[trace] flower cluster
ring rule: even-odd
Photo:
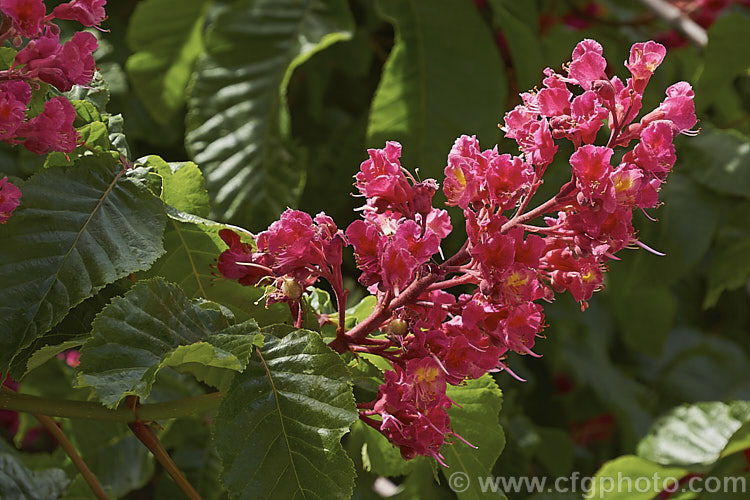
[[[55,19],[75,20],[88,27],[95,27],[105,19],[104,6],[107,0],[74,0],[58,6],[48,15],[43,0],[0,0],[4,31],[0,33],[0,42],[10,40],[15,47],[20,47],[28,39],[23,48],[18,51],[10,68],[0,73],[0,140],[12,144],[21,144],[34,153],[45,154],[51,151],[70,152],[76,147],[78,136],[73,127],[75,112],[70,102],[60,95],[45,102],[43,110],[38,116],[27,117],[27,109],[31,101],[32,89],[38,89],[41,84],[50,84],[62,92],[70,90],[74,85],[88,85],[94,76],[95,66],[93,54],[98,45],[96,37],[89,32],[77,32],[70,40],[60,43],[60,28],[51,21]]]
[[[423,454],[444,463],[440,450],[448,437],[461,438],[452,431],[447,411],[453,403],[446,394],[448,384],[457,385],[491,371],[509,370],[508,359],[511,353],[534,356],[535,340],[545,327],[542,301],[553,301],[555,292],[568,292],[585,308],[593,293],[602,286],[606,262],[625,246],[646,246],[635,238],[631,212],[657,207],[659,190],[676,161],[673,140],[680,133],[691,135],[696,122],[692,89],[685,81],[670,86],[661,105],[640,117],[642,96],[651,76],[666,55],[665,47],[655,42],[635,43],[625,64],[631,75],[625,82],[606,75],[601,45],[590,39],[577,44],[563,75],[546,68],[541,90],[521,94],[522,103],[505,116],[501,129],[518,144],[520,155],[500,154],[496,148],[482,150],[475,136],[459,136],[448,155],[443,190],[448,204],[463,210],[467,239],[457,254],[442,260],[441,241],[453,230],[447,212],[432,206],[438,183],[432,179],[418,181],[400,164],[401,145],[389,141],[383,149],[370,149],[355,178],[358,191],[365,199],[361,219],[350,224],[342,235],[330,219],[321,214],[314,219],[291,209],[256,238],[256,250],[231,231],[221,232],[229,247],[219,258],[219,272],[250,286],[264,277],[299,284],[298,293],[284,295],[298,301],[302,291],[320,277],[330,281],[337,296],[340,316],[346,302],[334,269],[341,261],[341,247],[352,246],[360,273],[359,282],[378,298],[374,313],[346,332],[340,319],[337,337],[330,345],[339,352],[365,352],[381,356],[392,363],[374,401],[359,404],[361,419],[384,434],[408,458]],[[572,142],[571,178],[555,196],[532,209],[527,209],[558,151],[558,140]],[[473,291],[456,296],[445,291],[460,284]],[[626,149],[622,155],[615,155],[615,147]]]
[[[338,293],[343,294],[343,284],[341,275],[342,253],[345,238],[332,219],[322,212],[313,219],[308,213],[289,209],[282,214],[281,218],[255,237],[255,250],[250,244],[242,242],[239,234],[229,229],[223,229],[218,234],[230,248],[220,255],[217,266],[220,273],[227,278],[235,279],[245,286],[255,285],[266,279],[273,282],[273,289],[267,303],[288,302],[295,316],[301,315],[299,304],[303,291],[313,284],[320,278],[327,279]]]

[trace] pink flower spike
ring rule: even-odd
[[[662,62],[666,54],[666,48],[662,45],[653,41],[649,41],[644,43],[636,43],[631,48],[629,58],[625,65],[630,71],[633,78],[633,87],[636,92],[642,94],[650,78],[656,69]]]
[[[0,182],[0,224],[4,224],[12,214],[20,203],[21,193],[20,189],[8,181],[6,176]]]
[[[67,3],[59,5],[53,10],[52,15],[58,19],[75,20],[88,27],[98,26],[102,21],[106,19],[106,15],[104,7],[108,1],[105,0],[73,0]]]
[[[0,0],[0,11],[12,19],[14,28],[22,35],[29,38],[33,38],[37,36],[41,30],[43,21],[46,11],[43,0]]]

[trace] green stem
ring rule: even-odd
[[[97,479],[85,463],[65,434],[55,421],[47,416],[38,414],[33,415],[57,441],[60,446],[64,449],[91,489],[99,500],[107,500],[108,498]]]
[[[130,422],[136,420],[132,410],[122,405],[116,409],[109,409],[98,403],[92,402],[52,399],[18,393],[8,390],[0,390],[0,409],[65,418],[99,420],[118,422]],[[138,416],[142,421],[160,420],[183,417],[205,412],[217,408],[224,395],[223,391],[160,403],[144,404],[138,407]]]

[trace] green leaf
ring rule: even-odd
[[[46,169],[53,166],[66,167],[78,164],[80,159],[86,157],[102,157],[109,160],[111,156],[110,150],[109,133],[106,125],[100,121],[83,124],[76,129],[80,135],[80,145],[75,148],[71,153],[51,152],[47,157],[44,165]],[[117,158],[117,154],[115,156],[111,158]]]
[[[665,205],[659,209],[648,213],[659,221],[654,223],[643,217],[634,217],[634,224],[639,231],[638,238],[650,247],[666,254],[663,258],[641,249],[634,253],[621,254],[623,261],[611,263],[609,292],[619,297],[635,293],[638,289],[669,286],[684,276],[689,275],[709,249],[719,220],[719,206],[717,197],[684,174],[676,172],[670,176],[661,193]]]
[[[687,401],[746,399],[750,398],[750,389],[746,375],[750,369],[746,354],[737,342],[714,335],[707,335],[685,328],[676,328],[670,336],[665,347],[665,355],[660,359],[661,367],[648,373],[654,379],[650,382],[658,389],[659,393],[667,396],[672,404]]]
[[[80,127],[89,123],[102,121],[102,117],[99,111],[93,103],[83,100],[75,100],[70,102],[74,106],[76,113],[76,117],[74,123],[74,127]]]
[[[57,498],[63,493],[69,482],[68,478],[63,470],[55,468],[37,471],[31,470],[25,466],[19,454],[4,440],[0,439],[0,498],[7,499],[46,498]]]
[[[170,124],[185,103],[186,89],[196,59],[203,51],[202,31],[205,20],[205,12],[210,0],[147,0],[138,4],[129,22],[126,39],[133,52],[125,66],[135,93],[143,102],[148,112],[154,120],[163,125]]]
[[[700,135],[689,140],[682,149],[687,152],[686,157],[692,176],[700,182],[719,192],[749,198],[750,194],[750,139],[734,130],[720,130],[710,126],[704,126]]]
[[[17,53],[15,49],[8,47],[0,47],[0,70],[6,70],[10,68],[14,61]]]
[[[224,465],[223,480],[232,498],[254,498],[285,499],[298,497],[350,499],[354,482],[353,465],[339,442],[357,417],[351,386],[347,379],[347,369],[341,358],[327,347],[316,333],[298,329],[282,338],[267,334],[264,347],[253,356],[245,372],[235,378],[232,386],[224,398],[213,423],[214,442]]]
[[[253,320],[239,325],[221,337],[214,337],[229,326],[227,317],[218,310],[209,308],[200,301],[190,301],[177,286],[157,278],[138,283],[122,297],[114,299],[95,319],[92,326],[92,337],[84,345],[81,351],[78,379],[79,386],[92,386],[100,401],[108,407],[115,407],[126,395],[135,395],[145,400],[148,396],[158,371],[165,367],[170,367],[196,375],[201,380],[224,387],[231,375],[225,371],[242,371],[246,365],[250,347],[258,343],[259,328]]]
[[[627,455],[607,462],[600,468],[592,482],[592,488],[586,493],[586,498],[596,498],[608,500],[653,500],[657,494],[673,484],[673,480],[678,480],[688,472],[686,469],[674,467],[666,467],[637,456]]]
[[[625,374],[610,358],[605,332],[601,331],[603,322],[601,319],[595,323],[597,328],[583,328],[579,323],[567,324],[556,317],[555,327],[561,331],[567,326],[572,330],[562,339],[561,351],[569,368],[576,374],[576,378],[590,385],[601,402],[611,409],[621,423],[619,427],[625,442],[635,444],[638,437],[646,433],[653,418],[646,409],[647,392],[644,386]],[[595,321],[593,306],[587,312],[584,319],[588,321]]]
[[[660,464],[693,467],[697,465],[710,465],[718,459],[732,436],[742,425],[750,420],[750,403],[744,402],[723,403],[717,402],[678,406],[657,420],[645,438],[638,444],[638,456]]]
[[[750,422],[744,422],[734,433],[727,442],[726,445],[720,454],[721,457],[725,457],[738,452],[744,451],[750,447]]]
[[[729,85],[735,77],[745,73],[750,66],[750,55],[745,51],[736,51],[736,41],[745,37],[750,27],[750,19],[746,15],[736,14],[728,14],[719,18],[708,30],[708,42],[704,55],[704,66],[696,85],[696,107],[699,112],[711,104],[716,97],[722,94],[725,87]]]
[[[542,61],[542,52],[538,30],[539,20],[538,8],[534,2],[518,2],[511,0],[492,0],[493,20],[493,25],[503,32],[509,48],[518,83],[519,89],[531,89],[540,82],[544,65]]]
[[[644,288],[635,293],[623,294],[615,297],[611,304],[611,308],[622,331],[622,340],[632,350],[657,357],[661,354],[664,343],[671,330],[674,323],[677,310],[677,302],[671,291],[665,288]]]
[[[181,211],[201,217],[207,217],[209,212],[209,199],[203,176],[197,165],[191,162],[167,163],[160,156],[150,155],[145,160],[141,160],[145,167],[150,168],[162,178],[162,187],[161,198],[165,203]]]
[[[82,457],[100,482],[106,493],[113,498],[121,498],[131,491],[136,490],[146,485],[154,473],[154,461],[150,452],[135,436],[127,434],[117,435],[111,423],[106,423],[86,421],[73,421],[74,434],[80,442],[82,436],[88,435],[88,440],[85,449],[81,451]],[[91,492],[90,487],[84,484],[78,490],[81,496],[73,498],[90,498]]]
[[[706,271],[708,282],[706,296],[702,307],[707,308],[716,305],[722,293],[726,290],[731,290],[739,288],[745,284],[750,274],[750,261],[747,257],[750,253],[750,231],[747,227],[747,221],[750,216],[750,203],[745,202],[734,207],[726,217],[728,224],[721,229],[714,245],[716,250]]]
[[[38,173],[21,187],[23,194],[21,205],[7,224],[0,226],[0,319],[0,372],[4,370],[17,351],[27,346],[62,320],[70,309],[116,280],[137,271],[147,269],[163,251],[161,239],[165,224],[162,203],[141,185],[123,175],[124,171],[114,166],[90,165],[84,167],[54,168]]]
[[[372,104],[367,133],[367,144],[373,147],[382,147],[387,139],[402,142],[404,164],[411,168],[419,167],[423,176],[441,177],[451,145],[460,134],[477,134],[489,149],[498,139],[497,124],[503,114],[507,92],[503,63],[488,28],[469,0],[436,0],[428,2],[416,0],[380,0],[378,4],[383,15],[396,26],[396,43],[388,58]]]
[[[220,10],[206,37],[206,56],[200,60],[189,91],[186,146],[193,158],[203,169],[216,213],[246,227],[261,228],[276,218],[288,206],[294,206],[298,201],[305,176],[303,159],[290,142],[289,118],[285,98],[286,88],[294,69],[317,52],[334,43],[351,38],[352,22],[346,0],[240,0]]]
[[[381,476],[390,477],[406,475],[412,469],[413,461],[408,461],[403,458],[399,449],[391,443],[380,432],[361,421],[357,421],[352,427],[350,440],[357,444],[357,449],[352,451],[360,453],[363,469]]]
[[[167,254],[154,264],[147,274],[148,277],[159,276],[177,283],[189,298],[201,298],[219,303],[229,308],[240,322],[252,318],[262,325],[292,321],[289,309],[285,304],[278,303],[266,308],[263,288],[242,286],[236,281],[220,277],[215,269],[216,260],[222,252],[228,248],[217,233],[228,226],[168,208],[168,223],[164,239]]]
[[[26,373],[40,366],[49,360],[66,350],[79,347],[84,343],[84,339],[81,338],[67,341],[54,345],[45,346],[33,353],[28,359],[26,367]]]
[[[469,488],[465,491],[458,492],[458,498],[464,499],[484,498],[488,494],[481,489],[476,478],[490,476],[493,467],[505,445],[505,436],[499,421],[499,414],[502,404],[502,393],[493,379],[488,373],[478,379],[467,381],[465,386],[448,386],[447,394],[457,405],[450,408],[448,412],[451,420],[451,426],[453,431],[478,448],[473,448],[458,439],[453,439],[453,444],[445,444],[441,450],[449,469],[440,469],[448,482],[456,472],[462,472],[470,479]]]

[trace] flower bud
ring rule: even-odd
[[[398,318],[393,318],[389,323],[387,328],[387,332],[392,335],[403,336],[407,334],[408,330],[408,325],[406,321],[402,319]]]
[[[601,79],[593,82],[592,86],[592,90],[605,102],[609,102],[614,99],[615,95],[615,90],[612,84],[608,80]]]
[[[281,286],[281,290],[284,295],[288,298],[292,300],[298,300],[301,298],[303,290],[299,283],[297,283],[294,279],[288,278],[282,282]]]

